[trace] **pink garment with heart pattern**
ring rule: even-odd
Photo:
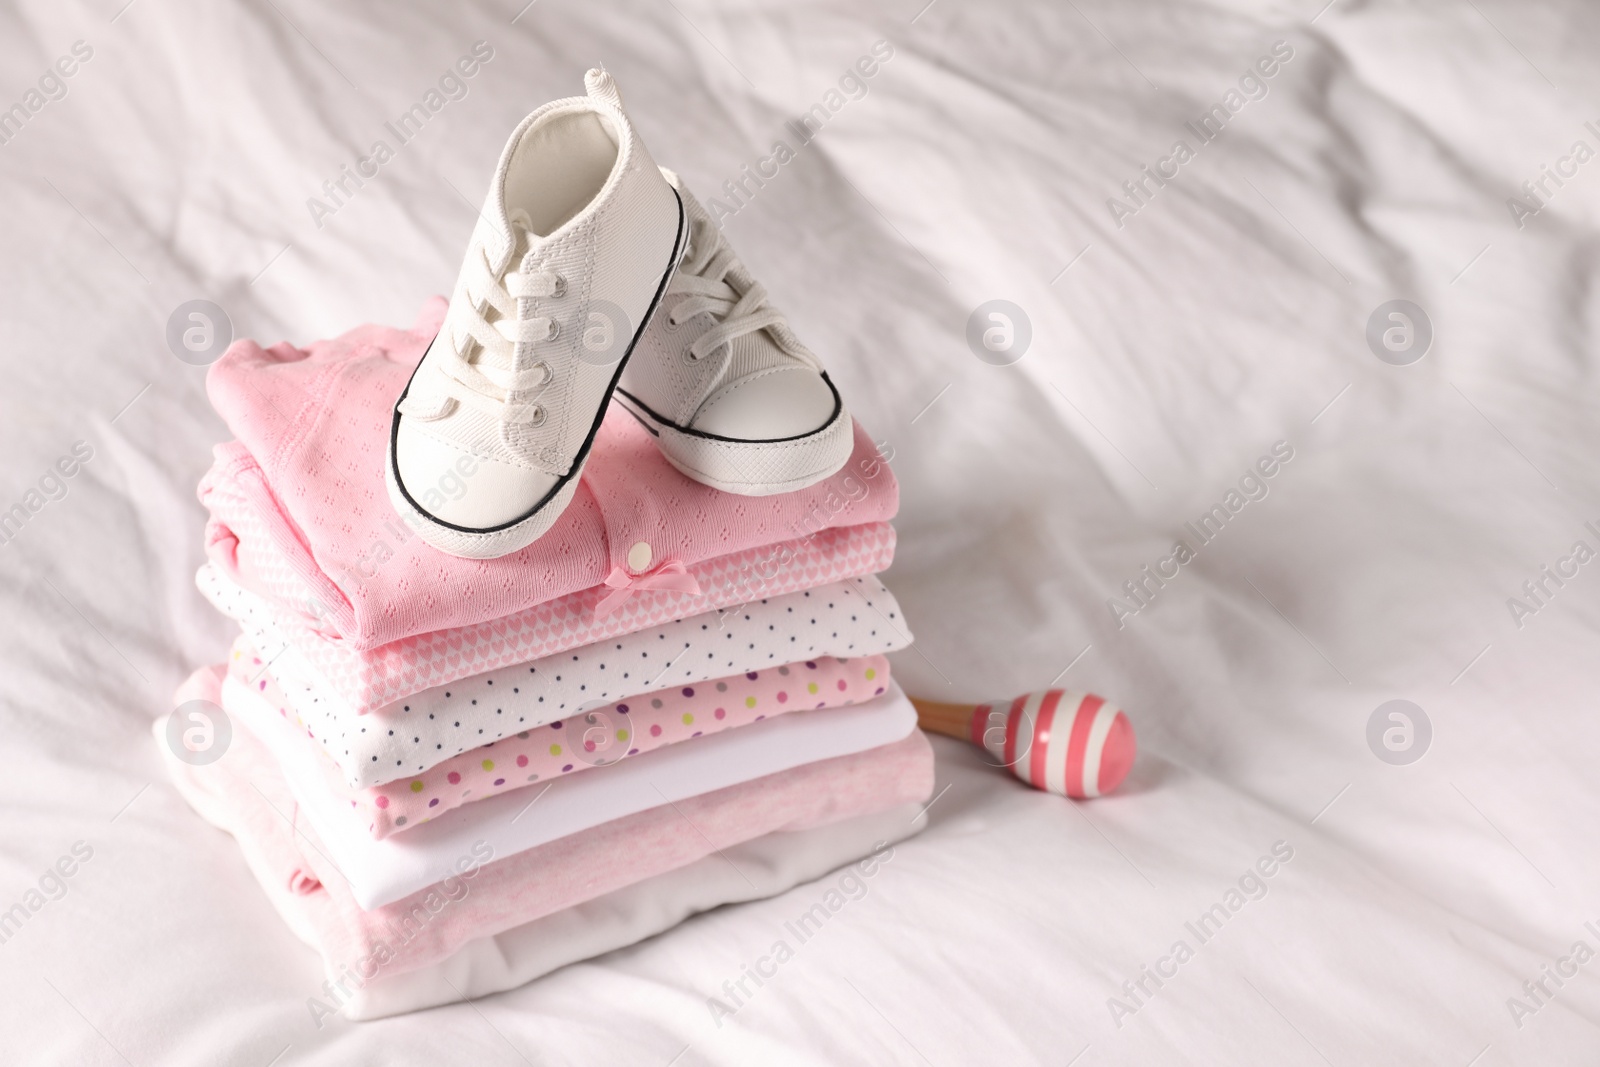
[[[894,557],[895,532],[887,522],[828,529],[794,542],[746,551],[697,564],[690,569],[703,593],[697,597],[662,591],[641,591],[599,619],[593,611],[594,593],[587,590],[490,622],[404,638],[374,649],[357,650],[320,632],[299,613],[269,606],[270,622],[302,653],[319,681],[360,712],[369,712],[428,688],[701,613],[735,607],[757,599],[815,588],[833,582],[875,574],[887,568]],[[201,568],[196,579],[201,591],[222,613],[243,621],[259,608],[248,603],[238,584],[209,564]],[[278,650],[262,648],[268,659]]]

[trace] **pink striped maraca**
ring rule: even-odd
[[[1015,776],[1035,788],[1074,798],[1093,798],[1114,790],[1124,779],[1134,763],[1137,747],[1133,728],[1125,712],[1097,696],[1054,689],[975,706],[940,703],[913,698],[922,728],[969,741],[988,752],[996,762],[1009,767]]]

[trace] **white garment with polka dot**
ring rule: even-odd
[[[696,683],[822,656],[851,657],[896,651],[910,645],[913,640],[893,595],[873,575],[753,602],[740,608],[709,612],[430,689],[366,715],[359,715],[318,680],[314,668],[271,624],[269,611],[240,611],[235,617],[310,732],[344,771],[352,788],[379,785],[425,770],[460,753],[583,710],[673,686]]]

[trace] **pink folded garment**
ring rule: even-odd
[[[930,797],[933,785],[933,752],[920,731],[892,745],[817,763],[649,810],[497,861],[487,845],[460,858],[457,875],[399,902],[366,912],[358,907],[295,805],[276,763],[247,730],[235,730],[223,756],[201,767],[184,762],[168,747],[165,719],[154,724],[156,739],[175,785],[197,811],[238,838],[254,869],[270,871],[273,886],[292,886],[304,904],[304,921],[292,925],[312,934],[330,974],[349,968],[365,980],[412,971],[439,962],[473,939],[490,936],[693,862],[716,851],[769,833],[821,826]],[[175,707],[193,698],[214,700],[224,668],[198,670],[177,693]]]
[[[800,709],[834,708],[859,703],[886,692],[890,674],[888,659],[880,655],[847,660],[827,657],[688,686],[679,686],[608,704],[585,713],[526,730],[450,758],[396,781],[370,788],[351,788],[336,762],[321,758],[327,789],[368,819],[372,836],[379,840],[477,800],[613,763],[617,760]],[[300,727],[307,745],[318,747],[311,732],[284,697],[267,666],[243,637],[236,640],[227,668],[234,680],[258,692],[285,720]],[[373,716],[371,729],[405,730],[404,717]]]
[[[435,686],[699,614],[880,572],[892,562],[896,534],[887,522],[826,529],[809,537],[774,547],[751,549],[689,567],[703,592],[699,596],[653,591],[638,592],[605,616],[596,616],[593,593],[585,590],[501,619],[403,638],[375,648],[357,649],[322,633],[303,614],[270,604],[271,620],[332,691],[363,713]],[[241,605],[238,584],[209,563],[197,574],[197,585],[219,610],[237,619],[256,608]]]
[[[370,718],[340,696],[270,622],[271,610],[261,598],[230,585],[236,603],[221,604],[271,669],[291,708],[303,719],[353,788],[380,785],[429,766],[412,755],[419,750],[436,752],[440,761],[523,730],[657,689],[687,685],[824,656],[850,658],[891,652],[911,644],[898,604],[876,578],[860,578],[753,602],[736,611],[704,613],[416,692],[370,713],[410,723],[403,735],[372,731]]]
[[[809,536],[819,530],[887,521],[897,509],[898,490],[885,459],[858,425],[853,456],[839,473],[802,491],[757,498],[729,495],[688,479],[666,462],[647,430],[616,407],[604,419],[573,501],[552,529],[529,547],[500,559],[472,560],[449,557],[420,542],[393,511],[384,485],[384,457],[390,434],[391,408],[441,321],[447,303],[435,297],[410,331],[369,324],[301,350],[282,342],[267,350],[248,340],[237,341],[207,373],[208,396],[238,440],[221,445],[198,493],[211,513],[206,545],[210,558],[244,586],[315,616],[321,629],[356,649],[370,649],[405,637],[496,620],[580,592],[589,610],[614,589],[666,587],[665,578],[686,567]],[[419,493],[460,494],[470,470]]]

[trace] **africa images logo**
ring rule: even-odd
[[[1196,140],[1192,148],[1187,139],[1176,139],[1167,154],[1156,161],[1153,167],[1143,164],[1138,175],[1122,183],[1124,199],[1106,198],[1107,209],[1117,229],[1124,229],[1127,219],[1137,214],[1151,203],[1158,192],[1182,175],[1182,168],[1194,160],[1205,146],[1221,137],[1230,120],[1241,112],[1249,102],[1264,100],[1270,92],[1269,83],[1295,55],[1293,47],[1283,39],[1272,44],[1270,53],[1262,55],[1237,78],[1237,87],[1228,89],[1221,98],[1196,120],[1185,121],[1183,129]]]

